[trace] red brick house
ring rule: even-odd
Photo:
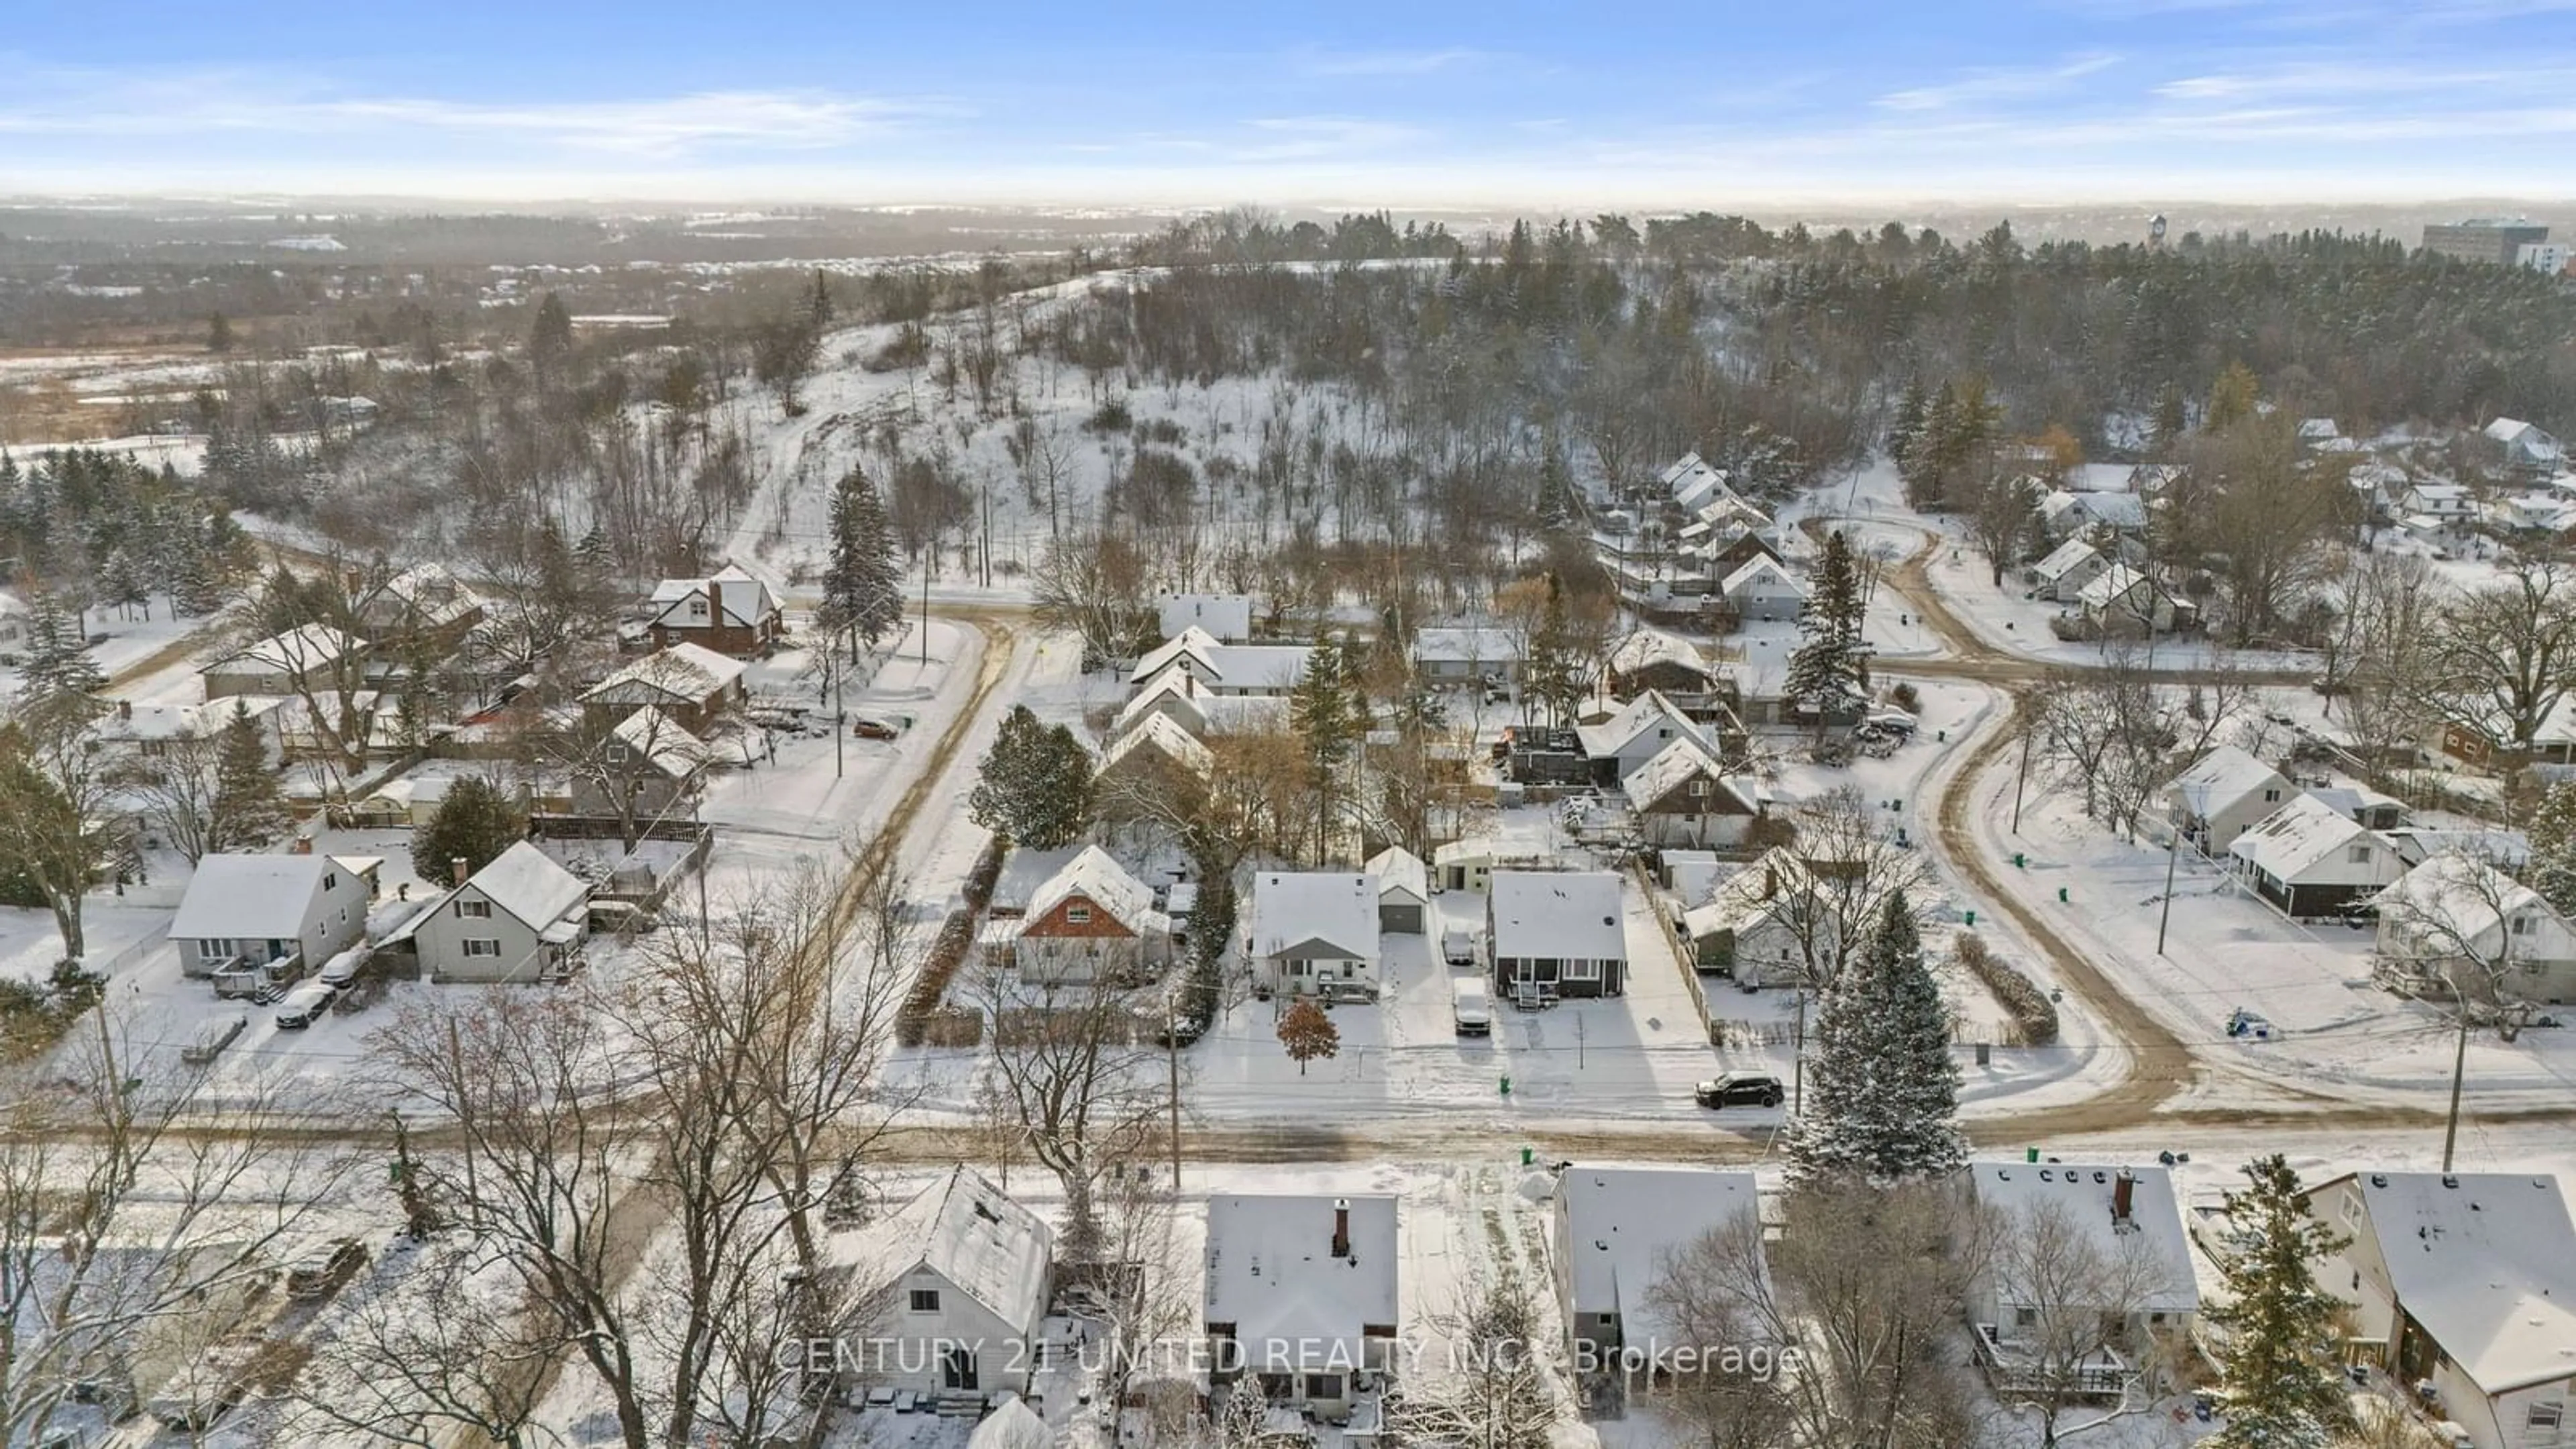
[[[1023,981],[1044,985],[1087,984],[1103,976],[1134,977],[1162,961],[1169,951],[1169,918],[1154,908],[1152,891],[1097,846],[1086,847],[1035,892],[1029,903],[1013,948],[1013,960]]]
[[[769,586],[730,564],[705,579],[663,579],[653,591],[647,633],[656,649],[686,642],[737,659],[760,658],[774,650],[783,633],[783,609]]]

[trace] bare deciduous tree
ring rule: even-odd
[[[2045,1199],[1993,1213],[1980,1239],[2000,1312],[2011,1311],[2017,1321],[2006,1328],[2014,1372],[1998,1391],[2005,1403],[2037,1414],[2043,1445],[2151,1407],[2150,1379],[2169,1351],[2149,1320],[2154,1306],[2176,1295],[2170,1272],[2142,1229],[2117,1233],[2107,1247],[2061,1200]],[[2111,1407],[2085,1423],[2063,1427],[2064,1415],[2080,1400],[2108,1397]]]

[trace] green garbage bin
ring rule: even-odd
[[[1526,1167],[1534,1164],[1534,1148],[1525,1145],[1520,1150],[1521,1164]]]
[[[2069,899],[2069,889],[2064,886],[2060,886],[2057,893],[2060,903],[2068,903]]]
[[[1976,923],[1976,912],[1972,908],[1964,912],[1964,924],[1969,927],[1974,927]]]
[[[1507,1074],[1499,1078],[1499,1094],[1507,1099],[1511,1093],[1511,1079]]]

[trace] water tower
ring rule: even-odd
[[[2167,218],[2159,212],[2150,219],[2148,244],[2151,250],[2161,251],[2164,247],[2167,228]]]

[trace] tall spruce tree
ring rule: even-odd
[[[969,813],[974,822],[1022,847],[1041,850],[1058,849],[1075,841],[1089,817],[1093,786],[1091,757],[1065,725],[1046,726],[1023,704],[1004,717],[994,742],[980,763],[978,779],[969,796]]]
[[[854,663],[860,643],[873,646],[901,623],[902,597],[895,543],[879,494],[861,469],[854,465],[835,487],[830,510],[830,555],[823,580],[823,602],[834,628],[844,633]]]
[[[1866,695],[1868,650],[1863,631],[1865,609],[1857,565],[1844,532],[1837,530],[1827,537],[1800,623],[1801,643],[1791,656],[1783,686],[1786,697],[1798,704],[1812,705],[1817,711],[1820,730],[1829,709]]]
[[[2310,1215],[2298,1175],[2279,1154],[2246,1165],[2247,1189],[2226,1196],[2224,1246],[2218,1256],[2229,1293],[2226,1302],[2208,1309],[2209,1320],[2225,1332],[2223,1358],[2225,1426],[2205,1443],[2211,1449],[2328,1449],[2351,1420],[2347,1388],[2331,1335],[2337,1300],[2316,1285],[2311,1264],[2342,1247],[2346,1239]]]
[[[1925,1178],[1953,1170],[1965,1160],[1966,1146],[1957,1123],[1958,1070],[1950,1051],[1950,1018],[1924,957],[1911,906],[1902,893],[1890,897],[1858,962],[1823,993],[1799,1116],[1790,1125],[1788,1155],[1792,1179],[1802,1184],[1852,1177],[1879,1183]]]
[[[528,346],[528,356],[541,387],[558,385],[563,381],[562,373],[573,352],[574,338],[570,313],[557,293],[549,291],[542,298],[532,323]]]
[[[39,593],[31,603],[21,675],[26,696],[31,700],[69,695],[90,696],[106,686],[105,674],[87,652],[87,643],[58,599],[50,593]]]
[[[287,835],[293,822],[277,776],[271,767],[261,727],[240,702],[219,737],[214,788],[209,805],[208,848],[215,852],[257,850]]]
[[[1340,644],[1329,636],[1318,636],[1290,697],[1291,725],[1304,751],[1316,813],[1316,861],[1329,858],[1331,829],[1340,772],[1359,746],[1366,729],[1365,711],[1354,684],[1348,661]]]
[[[2546,786],[2527,830],[2530,855],[2523,875],[2525,883],[2563,915],[2576,917],[2576,780],[2561,780]]]
[[[482,775],[468,775],[455,780],[428,824],[416,832],[411,852],[415,871],[423,881],[448,882],[458,860],[469,875],[527,836],[527,818],[516,802],[493,781]]]

